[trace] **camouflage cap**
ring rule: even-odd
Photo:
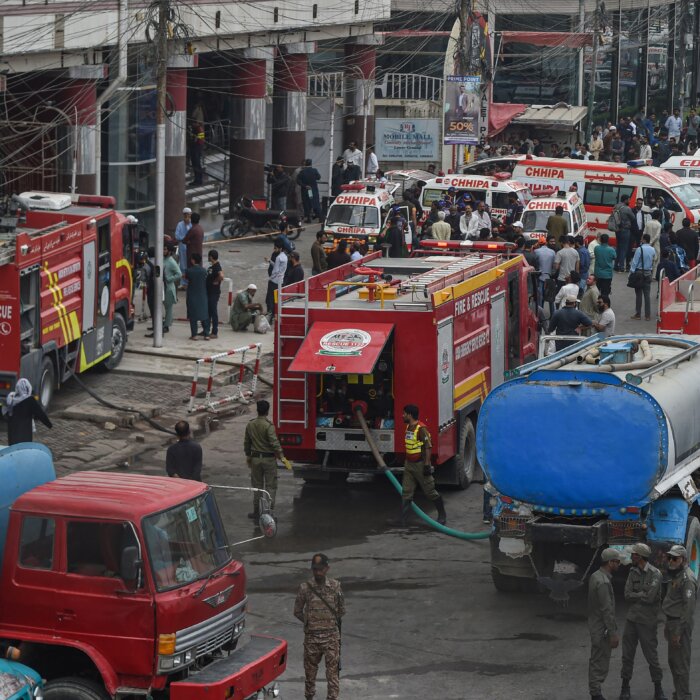
[[[615,560],[620,561],[621,556],[620,552],[616,549],[612,548],[605,548],[601,554],[601,558],[602,562],[606,563],[610,561]]]
[[[681,545],[673,545],[670,549],[667,554],[672,557],[682,557],[687,558],[687,551],[685,547]]]
[[[647,545],[643,543],[636,543],[631,547],[631,552],[640,556],[648,560],[651,556],[651,548]]]

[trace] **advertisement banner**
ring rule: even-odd
[[[439,131],[440,125],[438,119],[398,119],[376,118],[375,123],[375,152],[379,161],[436,161],[439,157]]]
[[[480,136],[481,88],[481,76],[461,76],[449,75],[445,77],[444,100],[444,134],[443,141],[444,145],[471,145],[478,144]]]

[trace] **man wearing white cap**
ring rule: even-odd
[[[662,605],[662,610],[666,617],[664,635],[668,642],[668,663],[673,679],[676,700],[691,700],[690,679],[690,664],[692,633],[698,585],[694,575],[688,568],[688,558],[686,548],[680,545],[673,545],[667,554],[668,562],[668,574],[670,578]]]
[[[659,662],[657,650],[657,626],[662,594],[661,589],[662,579],[661,572],[649,562],[651,550],[647,544],[637,543],[632,546],[632,563],[625,586],[624,596],[629,605],[627,612],[622,640],[622,667],[621,671],[622,685],[619,700],[627,700],[631,698],[630,682],[633,672],[636,649],[639,643],[650,670],[651,679],[655,687],[654,700],[667,700],[661,685],[663,673]]]
[[[253,298],[257,290],[257,286],[251,282],[245,290],[241,290],[237,295],[231,309],[229,321],[233,331],[247,331],[249,325],[254,320],[254,316],[262,311],[261,304],[253,302]]]
[[[589,662],[589,690],[592,700],[604,700],[602,693],[602,685],[608,675],[611,651],[619,645],[619,637],[615,613],[615,599],[612,583],[613,573],[620,567],[620,554],[618,550],[606,547],[601,554],[601,567],[590,577],[588,591],[588,623],[591,640],[591,652]]]
[[[188,265],[186,244],[183,241],[192,226],[191,219],[192,209],[186,206],[182,211],[183,219],[176,225],[175,236],[178,245],[179,261],[181,272],[183,276],[181,284],[183,288],[186,287],[186,280],[184,276]]]

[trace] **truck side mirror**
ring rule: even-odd
[[[120,576],[130,590],[135,590],[140,587],[141,571],[143,562],[139,558],[138,548],[135,546],[127,546],[122,550],[120,566]]]

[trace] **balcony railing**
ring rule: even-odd
[[[417,74],[387,73],[382,76],[380,80],[375,83],[375,98],[384,99],[438,101],[442,100],[442,86],[443,82],[441,78]],[[344,72],[332,72],[328,73],[316,73],[308,76],[308,96],[313,97],[333,97],[342,98]]]

